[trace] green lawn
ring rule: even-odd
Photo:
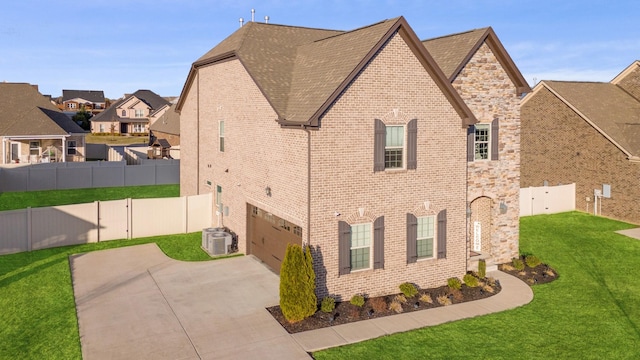
[[[100,144],[121,145],[144,144],[148,143],[149,139],[148,135],[146,136],[123,136],[107,135],[103,135],[87,134],[85,141],[88,143]]]
[[[535,254],[558,271],[561,276],[550,284],[533,286],[534,300],[526,306],[509,311],[384,337],[356,344],[314,353],[315,359],[579,359],[640,359],[640,282],[639,277],[640,241],[616,234],[612,231],[635,227],[628,224],[576,212],[521,218],[520,251]]]
[[[187,261],[211,260],[210,256],[200,249],[201,232],[195,233],[106,242],[55,248],[15,254],[0,256],[0,359],[81,359],[80,344],[68,256],[78,253],[155,242],[169,256],[175,259]]]
[[[170,185],[133,186],[121,187],[95,188],[60,190],[35,191],[21,192],[8,192],[0,193],[0,211],[19,209],[23,209],[29,207],[41,207],[82,203],[87,203],[99,200],[101,201],[131,198],[149,198],[178,197],[180,192],[178,183]]]

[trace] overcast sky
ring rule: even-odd
[[[251,20],[251,9],[255,8],[255,20],[263,22],[266,14],[270,23],[344,30],[349,30],[403,15],[421,40],[483,27],[492,26],[527,81],[533,86],[535,80],[609,81],[640,56],[640,1],[553,0],[521,1],[495,0],[439,0],[435,1],[393,0],[369,1],[307,0],[295,1],[273,0],[252,1],[240,0],[65,0],[52,1],[36,0],[13,0],[4,2],[0,10],[0,81],[38,83],[41,93],[60,97],[63,89],[84,90],[103,90],[108,98],[117,98],[140,89],[149,89],[163,96],[176,96],[180,94],[192,62],[239,28],[239,18]]]

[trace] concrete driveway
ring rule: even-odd
[[[180,262],[166,257],[155,244],[144,245],[93,252],[74,256],[70,258],[82,349],[83,359],[228,359],[249,358],[272,359],[310,359],[309,355],[298,344],[271,316],[264,308],[278,304],[279,278],[251,256],[205,262]]]

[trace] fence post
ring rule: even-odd
[[[98,244],[101,240],[100,234],[101,230],[100,220],[100,202],[99,200],[94,202],[96,206],[96,227],[97,235],[96,233],[97,239]]]

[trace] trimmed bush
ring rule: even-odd
[[[482,279],[486,277],[486,262],[484,259],[480,259],[478,263],[478,277]]]
[[[478,280],[473,274],[469,273],[468,273],[464,275],[463,280],[465,284],[469,287],[477,287],[478,285]]]
[[[364,305],[365,301],[364,297],[361,295],[354,295],[350,300],[350,302],[351,304],[356,306],[361,307]]]
[[[332,313],[335,308],[335,300],[333,297],[329,296],[324,298],[323,298],[321,302],[321,311],[325,313]]]
[[[285,318],[290,322],[298,322],[314,314],[317,308],[317,298],[315,294],[315,274],[313,268],[311,254],[308,246],[305,252],[298,244],[288,244],[285,256],[280,271],[280,308]]]
[[[400,284],[399,288],[406,298],[410,298],[413,297],[418,294],[418,291],[415,285],[411,283],[407,282]]]
[[[389,310],[393,311],[397,313],[401,313],[403,312],[403,308],[401,303],[394,300],[389,305]]]
[[[426,303],[433,304],[433,300],[430,294],[424,293],[426,294],[421,295],[419,299],[421,301]]]
[[[447,280],[448,287],[455,290],[460,290],[461,288],[462,283],[461,282],[458,278],[452,277]]]
[[[370,300],[370,304],[374,312],[382,312],[387,309],[387,304],[385,298],[381,297],[375,297],[377,298],[373,298]]]
[[[525,257],[525,262],[528,267],[533,268],[541,264],[541,260],[537,257],[533,255],[530,255]]]
[[[519,271],[520,271],[524,270],[525,266],[523,262],[520,258],[515,258],[512,260],[512,264],[515,269]]]

